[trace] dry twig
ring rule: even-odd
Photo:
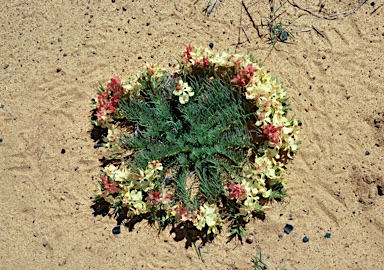
[[[4,104],[0,104],[0,108],[4,109],[7,113],[11,116],[12,120],[16,120],[17,118],[14,116],[13,116],[11,112],[10,112],[6,109]]]
[[[241,26],[242,29],[246,37],[248,42],[250,43],[250,40],[245,30],[244,26]]]
[[[242,3],[242,5],[244,8],[247,14],[250,19],[253,26],[256,30],[258,34],[259,38],[263,37],[262,36],[259,31],[258,27],[255,23],[251,15],[248,10],[248,9],[245,4],[243,0]]]
[[[205,263],[205,261],[202,256],[201,249],[201,248],[205,247],[201,244],[200,244],[197,249],[198,250],[198,254],[202,262]]]
[[[325,38],[324,34],[319,31],[318,29],[313,26],[312,27],[317,33],[318,34],[323,38]]]
[[[43,153],[44,153],[45,149],[44,145],[42,148],[42,150],[39,155],[38,158],[38,160],[40,160]]]
[[[363,5],[368,1],[366,0],[361,0],[357,8],[354,9],[348,12],[346,12],[336,13],[328,15],[323,15],[312,11],[302,6],[295,1],[297,0],[291,0],[294,2],[290,4],[298,8],[311,14],[312,15],[321,19],[333,20],[338,18],[340,15],[347,16],[353,14],[359,9],[360,9],[362,5]]]
[[[371,15],[375,13],[376,11],[384,6],[384,4],[383,4],[379,6],[373,10],[370,14]]]
[[[208,17],[211,13],[217,1],[218,0],[213,0],[211,4],[207,10],[207,15]]]

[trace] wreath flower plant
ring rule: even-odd
[[[171,72],[155,65],[149,65],[133,79],[124,83],[118,78],[112,78],[106,87],[100,86],[94,105],[95,112],[92,123],[106,130],[105,145],[112,153],[100,176],[99,189],[93,200],[107,202],[116,213],[123,211],[128,219],[133,219],[142,216],[158,222],[162,229],[167,224],[190,223],[199,230],[216,235],[226,220],[231,221],[232,233],[244,234],[243,224],[256,214],[264,214],[271,200],[283,198],[285,194],[286,176],[285,169],[286,163],[298,149],[299,122],[294,117],[288,118],[287,113],[289,109],[287,90],[248,54],[238,54],[227,51],[219,53],[207,48],[197,48],[189,44]]]

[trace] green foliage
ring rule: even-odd
[[[234,236],[236,236],[246,238],[246,235],[245,230],[243,226],[239,225],[238,222],[236,222],[237,224],[234,224],[238,226],[233,227],[230,231],[231,237]]]
[[[259,255],[260,256],[254,256],[253,261],[254,265],[253,267],[258,270],[262,270],[267,269],[267,265],[263,260],[262,256],[262,252],[260,250]]]
[[[277,14],[282,7],[287,3],[285,2],[279,6],[275,11],[274,8],[273,3],[272,1],[271,8],[271,14],[268,19],[267,17],[267,22],[263,23],[262,17],[261,20],[261,27],[267,27],[269,31],[269,37],[267,41],[271,45],[275,46],[275,44],[279,42],[284,43],[289,43],[287,44],[291,43],[287,41],[289,37],[294,37],[294,36],[291,31],[284,27],[283,23],[281,21],[277,21],[277,20],[281,15],[285,13],[285,11],[279,14]]]
[[[252,262],[253,260],[254,266],[253,264],[254,269],[261,270],[263,270],[268,269],[268,265],[265,263],[263,258],[262,257],[262,253],[260,250],[259,255],[260,256],[254,256]],[[281,270],[285,270],[286,269],[286,265],[284,265],[281,269]],[[279,269],[278,267],[277,269]]]
[[[177,97],[172,94],[172,89],[162,82],[171,78],[165,76],[157,82],[151,81],[149,77],[142,80],[143,89],[139,95],[133,95],[120,102],[120,109],[123,115],[136,129],[134,136],[124,136],[122,141],[126,148],[134,151],[133,157],[126,161],[133,168],[143,168],[150,162],[154,160],[160,160],[165,168],[169,169],[176,180],[176,195],[179,200],[187,205],[198,205],[193,201],[203,199],[211,203],[218,202],[224,193],[223,180],[238,175],[242,167],[248,149],[254,147],[247,125],[249,114],[240,93],[236,92],[230,85],[225,83],[218,78],[212,79],[190,76],[186,79],[193,89],[194,95],[187,104],[180,104]],[[196,183],[188,185],[186,180],[190,177],[192,172],[198,181],[198,190],[191,190]],[[167,170],[162,170],[162,177],[166,176]],[[175,83],[171,79],[170,86]]]

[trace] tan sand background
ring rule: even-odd
[[[0,134],[1,210],[0,227],[0,269],[253,269],[252,258],[261,251],[269,269],[347,269],[384,269],[384,166],[384,1],[366,2],[355,13],[332,20],[321,19],[288,3],[281,10],[287,11],[278,18],[296,35],[291,45],[278,43],[271,52],[265,36],[260,39],[240,0],[218,0],[210,16],[202,11],[209,0],[177,0],[173,1],[148,0],[110,1],[93,0],[5,1],[0,4],[0,104]],[[187,44],[206,46],[212,41],[217,50],[228,49],[249,52],[289,88],[293,115],[302,120],[301,149],[288,167],[288,191],[290,196],[284,203],[274,203],[265,220],[254,219],[245,227],[251,244],[234,239],[228,243],[228,228],[224,227],[222,234],[202,248],[203,264],[193,247],[185,248],[186,240],[176,241],[168,228],[160,234],[145,221],[137,224],[131,233],[126,228],[117,236],[111,232],[117,221],[109,217],[93,217],[90,198],[96,188],[103,150],[93,148],[94,143],[90,136],[90,106],[98,83],[106,84],[111,77],[118,76],[126,79],[135,74],[148,62],[155,62],[167,67],[172,55],[179,55]],[[260,24],[260,16],[269,17],[269,1],[243,0],[256,24]],[[354,10],[361,1],[324,1],[323,15]],[[305,1],[301,0],[300,5],[318,13],[320,0]],[[288,223],[295,227],[290,235],[284,234],[284,226]],[[250,40],[239,29],[243,26]],[[309,242],[303,243],[303,236],[309,237]],[[323,238],[328,231],[332,238]],[[264,36],[268,30],[259,29]],[[276,8],[280,1],[274,1]]]

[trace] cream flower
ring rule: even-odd
[[[182,104],[184,104],[188,102],[190,97],[194,95],[194,92],[193,92],[191,87],[189,86],[187,82],[183,82],[183,80],[179,80],[176,86],[176,88],[173,92],[174,95],[179,96],[179,102]]]

